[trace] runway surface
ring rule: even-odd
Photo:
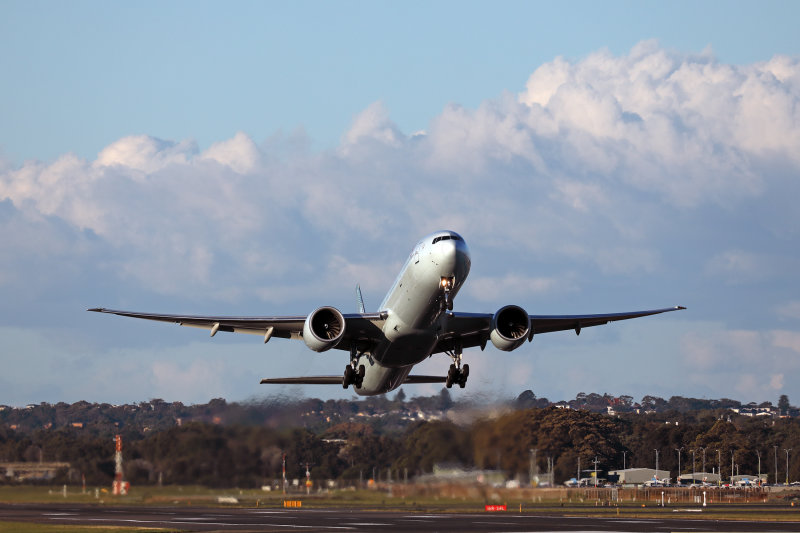
[[[381,531],[396,533],[427,531],[454,532],[513,532],[578,531],[617,532],[640,531],[669,532],[688,531],[743,532],[800,531],[800,522],[770,522],[669,519],[598,518],[551,516],[508,512],[496,513],[424,513],[327,509],[239,509],[184,507],[138,507],[98,506],[67,504],[0,504],[0,520],[77,525],[141,527],[203,532],[218,531],[282,532],[289,531],[340,532],[352,531],[356,532]]]

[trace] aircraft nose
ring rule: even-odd
[[[463,240],[450,239],[452,240],[442,241],[438,243],[439,248],[440,264],[446,271],[454,273],[458,270],[459,277],[464,275],[464,268],[468,272],[471,260],[468,247]]]

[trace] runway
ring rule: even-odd
[[[278,532],[294,531],[335,532],[368,532],[377,531],[399,533],[426,531],[447,532],[532,532],[562,531],[623,532],[634,531],[679,532],[767,532],[800,531],[800,522],[720,521],[716,520],[656,518],[652,519],[571,517],[507,512],[499,513],[415,513],[411,512],[333,509],[282,509],[166,507],[99,506],[68,504],[0,504],[0,521],[16,521],[56,524],[161,528],[191,532],[227,531]]]

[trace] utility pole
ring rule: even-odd
[[[790,448],[788,449],[784,449],[786,453],[786,476],[785,485],[789,486],[789,453],[792,449]]]
[[[676,453],[677,451],[678,457],[678,470],[676,480],[676,482],[679,482],[681,475],[681,453],[684,448],[685,447],[681,447],[679,448],[675,448]]]
[[[730,452],[731,454],[731,471],[730,482],[730,486],[733,487],[734,467],[734,452],[731,448]]]
[[[774,454],[775,480],[774,482],[777,486],[778,482],[778,471],[777,454],[778,446],[774,445]]]
[[[691,450],[692,456],[692,484],[693,486],[696,482],[695,477],[696,473],[695,462],[695,457],[696,451],[697,450],[693,449]]]
[[[761,455],[759,450],[755,450],[758,457],[758,486],[761,486]]]
[[[581,475],[580,462],[580,455],[578,456],[577,467],[577,476],[578,486],[580,486]]]
[[[598,460],[596,456],[593,462],[594,464],[594,487],[597,488],[598,481],[597,470],[597,465],[599,461]]]
[[[659,456],[659,450],[657,449],[655,449],[655,465],[656,477],[658,476]]]
[[[720,449],[717,449],[718,457],[718,487],[721,486],[722,475],[721,472],[721,453]]]
[[[702,468],[704,475],[706,472],[706,449],[705,447],[701,448],[701,449],[703,453]]]
[[[286,472],[286,453],[282,454],[282,469],[283,493],[285,496],[286,492],[287,485]]]
[[[626,470],[626,455],[627,451],[625,450],[623,450],[623,470]]]

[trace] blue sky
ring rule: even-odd
[[[340,353],[313,354],[301,344],[276,341],[265,347],[247,336],[220,335],[85,313],[87,307],[225,314],[304,314],[323,303],[351,311],[355,283],[361,283],[368,306],[379,303],[412,245],[424,234],[444,227],[461,232],[473,251],[473,270],[456,308],[488,312],[513,302],[536,314],[622,311],[682,304],[688,311],[569,334],[542,336],[509,355],[490,349],[465,355],[473,370],[465,395],[513,395],[527,388],[552,399],[571,398],[580,391],[774,400],[781,394],[800,398],[800,286],[797,282],[800,178],[800,43],[795,26],[800,10],[796,2],[544,3],[401,3],[351,2],[110,4],[106,3],[5,2],[0,9],[0,187],[0,358],[0,405],[48,401],[136,401],[153,397],[197,403],[219,395],[235,401],[267,392],[256,384],[264,376],[338,373],[345,362]],[[275,389],[282,393],[342,396],[341,388]],[[424,372],[446,372],[448,359],[427,361]]]

